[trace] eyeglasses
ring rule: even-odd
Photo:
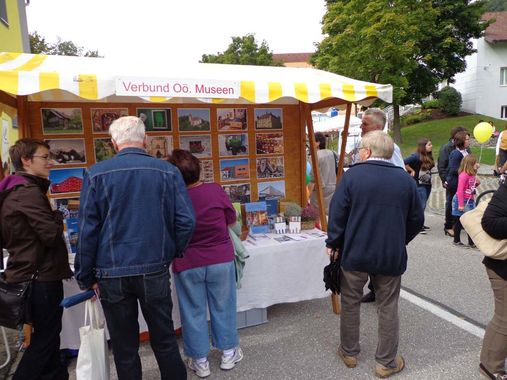
[[[358,150],[365,149],[371,149],[368,147],[359,147]]]
[[[43,159],[47,161],[50,161],[51,159],[49,155],[34,155],[31,157],[38,157]]]

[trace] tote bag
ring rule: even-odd
[[[79,329],[80,339],[81,340],[76,367],[76,380],[109,380],[109,357],[105,331],[104,326],[105,322],[99,308],[99,301],[87,300],[85,306],[85,321],[84,326]]]

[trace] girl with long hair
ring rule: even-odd
[[[432,153],[432,142],[427,138],[421,138],[417,144],[417,151],[405,159],[404,158],[405,167],[408,173],[413,177],[417,184],[417,188],[421,205],[424,211],[426,207],[427,201],[431,192],[432,185],[431,182],[431,170],[435,165]],[[425,234],[425,230],[430,229],[425,225],[420,233]]]

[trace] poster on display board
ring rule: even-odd
[[[206,158],[212,156],[212,150],[211,135],[180,135],[179,140],[179,145],[180,149],[187,150],[194,155],[199,158]]]
[[[255,124],[255,130],[279,130],[283,128],[283,114],[282,109],[278,108],[257,108],[254,110]]]
[[[100,162],[111,158],[115,156],[116,152],[113,144],[110,138],[94,138],[94,142],[95,162]]]
[[[86,158],[85,139],[46,139],[45,142],[47,142],[50,147],[50,158],[53,164],[58,165],[78,164],[82,164],[87,162]]]
[[[211,160],[200,160],[201,171],[200,174],[200,181],[207,183],[215,182],[214,181],[214,176],[213,161]]]
[[[221,181],[228,181],[246,179],[250,179],[249,163],[249,159],[245,158],[240,159],[226,159],[220,160],[220,165]]]
[[[255,139],[256,137],[256,152],[258,155],[271,154],[284,154],[284,146],[283,133],[257,133]]]
[[[256,159],[256,168],[257,178],[284,178],[284,159],[281,155],[276,157],[265,157]]]
[[[137,108],[136,111],[138,117],[144,122],[147,132],[154,131],[171,131],[172,129],[171,109],[147,108]]]
[[[221,134],[218,136],[219,144],[219,154],[221,157],[228,156],[235,156],[248,155],[249,151],[248,142],[248,134]]]
[[[189,132],[210,131],[210,110],[208,109],[181,108],[177,110],[178,120],[178,128],[180,132]]]
[[[44,135],[55,134],[83,134],[83,120],[81,108],[41,108],[41,122]]]
[[[276,181],[272,182],[260,182],[257,184],[258,190],[259,200],[265,200],[276,199],[280,200],[285,198],[285,181]]]
[[[241,203],[246,203],[251,201],[251,188],[249,183],[242,183],[238,184],[234,184],[222,185],[222,187],[228,196],[232,203],[236,202]]]
[[[50,172],[49,179],[51,183],[50,188],[50,194],[58,194],[73,193],[80,192],[83,182],[84,168],[70,168],[68,169],[51,169]]]
[[[146,136],[146,142],[147,148],[146,146],[147,153],[156,158],[162,159],[166,159],[173,150],[173,140],[172,136]]]
[[[247,129],[247,108],[217,108],[217,127],[219,132],[234,131],[243,131]]]
[[[128,116],[128,108],[91,108],[90,112],[91,112],[92,131],[95,133],[108,133],[110,125],[117,119],[124,116]]]

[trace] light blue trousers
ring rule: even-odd
[[[210,349],[207,315],[207,308],[209,308],[213,346],[221,350],[231,349],[239,345],[239,339],[237,331],[236,312],[236,282],[234,261],[230,262],[200,267],[187,270],[174,274],[179,303],[185,355],[193,359],[207,357]]]

